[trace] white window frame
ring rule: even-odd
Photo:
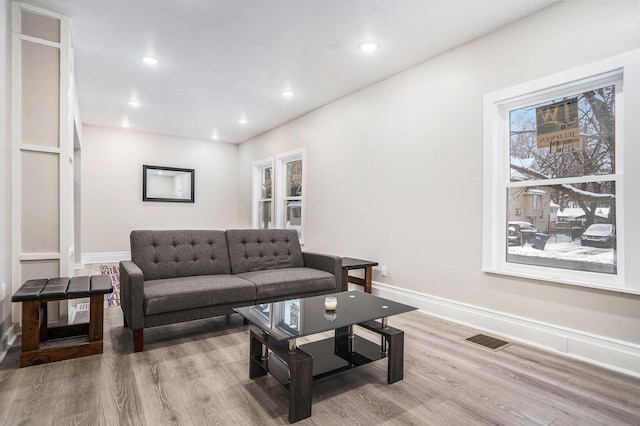
[[[272,189],[271,208],[272,228],[285,228],[286,213],[285,208],[285,201],[294,199],[299,200],[301,205],[301,221],[299,237],[300,244],[304,244],[305,226],[306,172],[306,148],[300,148],[294,150],[279,154],[275,156],[252,162],[252,227],[258,230],[260,219],[260,202],[264,201],[261,197],[262,171],[267,168],[272,167]],[[286,171],[287,163],[302,160],[302,195],[298,197],[292,197],[286,196]]]
[[[616,94],[616,174],[602,177],[616,182],[617,240],[617,274],[613,275],[512,263],[506,261],[507,239],[505,190],[510,175],[509,158],[509,110],[516,109],[520,105],[529,105],[563,96],[566,91],[580,91],[619,76],[625,86],[632,81],[636,95],[639,80],[636,74],[640,66],[640,48],[615,57],[485,95],[483,99],[484,108],[483,155],[483,245],[482,270],[486,272],[567,284],[619,291],[626,288],[632,293],[640,292],[640,283],[625,283],[625,219],[624,198],[624,137],[634,137],[637,142],[639,135],[625,134],[624,130],[631,129],[630,123],[638,118],[633,118],[630,110],[625,115],[624,90]],[[537,183],[541,185],[551,185],[561,183],[562,179],[549,179]]]
[[[275,170],[273,156],[265,159],[259,160],[252,163],[252,226],[254,229],[258,229],[260,224],[260,202],[266,200],[262,198],[262,171],[270,167],[272,171],[272,183],[271,206],[271,212],[272,224],[275,228],[276,224],[274,211],[275,201]]]
[[[293,199],[298,199],[301,204],[301,221],[299,237],[300,243],[304,245],[305,225],[305,202],[307,189],[306,184],[306,148],[300,148],[276,155],[275,160],[275,172],[274,181],[276,182],[275,189],[275,210],[276,226],[279,228],[285,228],[286,213],[285,208],[285,201]],[[285,192],[286,186],[286,169],[287,163],[302,160],[302,175],[301,179],[302,195],[298,197],[288,197]]]

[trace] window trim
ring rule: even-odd
[[[305,202],[307,189],[306,186],[306,148],[299,148],[276,155],[275,160],[275,174],[274,179],[277,183],[275,186],[275,210],[276,226],[280,228],[285,228],[285,213],[284,203],[288,198],[285,193],[286,183],[286,164],[290,162],[302,160],[302,174],[301,178],[302,194],[300,197],[301,209],[301,220],[299,240],[300,244],[304,244],[305,228]]]
[[[640,62],[640,49],[601,61],[487,94],[483,98],[483,237],[482,272],[497,274],[636,294],[640,294],[640,286],[626,283],[625,277],[624,226],[625,214],[624,203],[623,160],[625,122],[634,118],[625,116],[624,93],[616,92],[616,175],[601,176],[606,179],[610,178],[616,181],[617,207],[618,248],[617,275],[608,275],[589,272],[565,270],[540,266],[506,263],[506,251],[507,231],[505,223],[506,202],[503,191],[506,187],[504,179],[509,176],[509,147],[504,138],[505,126],[508,133],[508,110],[514,109],[520,103],[529,105],[553,98],[557,92],[579,91],[584,87],[591,87],[600,82],[609,80],[618,75],[624,86],[632,72],[629,66],[638,66]],[[545,185],[553,184],[556,179],[550,179]]]
[[[270,167],[272,168],[272,184],[271,215],[273,228],[284,228],[285,224],[285,211],[284,204],[286,200],[292,198],[286,196],[285,192],[286,184],[286,164],[290,162],[302,160],[302,174],[301,178],[302,196],[293,198],[300,198],[301,207],[300,244],[304,244],[305,227],[306,195],[306,148],[299,148],[291,151],[278,154],[274,156],[252,162],[252,195],[251,218],[252,228],[258,229],[260,220],[259,215],[259,209],[261,198],[261,171]]]
[[[274,158],[272,157],[252,162],[252,228],[258,229],[260,220],[259,213],[259,207],[262,200],[261,196],[262,172],[265,169],[271,167],[272,171],[272,182],[271,213],[272,223],[275,227],[274,202],[274,186]]]

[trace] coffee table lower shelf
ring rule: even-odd
[[[404,332],[392,327],[383,328],[379,322],[370,321],[358,325],[382,335],[381,342],[376,343],[354,334],[350,336],[348,327],[337,329],[333,337],[301,345],[293,352],[289,352],[288,341],[279,341],[252,327],[250,331],[250,359],[249,374],[251,379],[270,374],[289,390],[289,422],[293,423],[311,416],[311,390],[313,381],[376,361],[388,357],[388,383],[390,384],[403,379]]]
[[[313,381],[350,369],[364,365],[385,358],[380,345],[356,335],[354,336],[353,351],[343,350],[340,346],[348,346],[347,336],[343,336],[338,339],[344,340],[343,345],[335,338],[329,338],[299,346],[297,348],[313,358],[312,377]],[[275,353],[270,355],[266,361],[262,359],[262,355],[253,357],[252,361],[257,363],[283,385],[288,388],[290,382],[288,366],[282,358]]]

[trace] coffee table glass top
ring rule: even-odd
[[[418,308],[357,291],[350,291],[325,295],[302,298],[237,308],[233,309],[260,329],[278,340],[287,340],[314,334],[381,318],[408,312]],[[335,310],[325,310],[325,300],[328,296],[337,298],[337,305]]]

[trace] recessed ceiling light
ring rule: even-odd
[[[128,105],[134,107],[139,107],[141,105],[139,101],[134,99],[131,99],[127,101],[127,103]]]
[[[159,61],[157,58],[149,56],[144,56],[140,59],[142,59],[142,61],[149,65],[156,65],[160,62]]]
[[[238,119],[238,123],[241,124],[247,124],[248,122],[248,120],[247,119],[243,117],[243,118]]]
[[[210,137],[214,140],[218,140],[219,139],[219,135],[216,133],[215,133]]]
[[[121,126],[127,128],[131,127],[130,126],[129,122],[125,121],[123,121],[122,123],[121,121]]]
[[[377,43],[370,41],[366,41],[368,42],[364,42],[359,46],[361,51],[369,53],[374,51],[378,49],[379,45]]]
[[[289,90],[285,90],[281,92],[281,95],[284,97],[291,97],[295,94],[291,91]]]

